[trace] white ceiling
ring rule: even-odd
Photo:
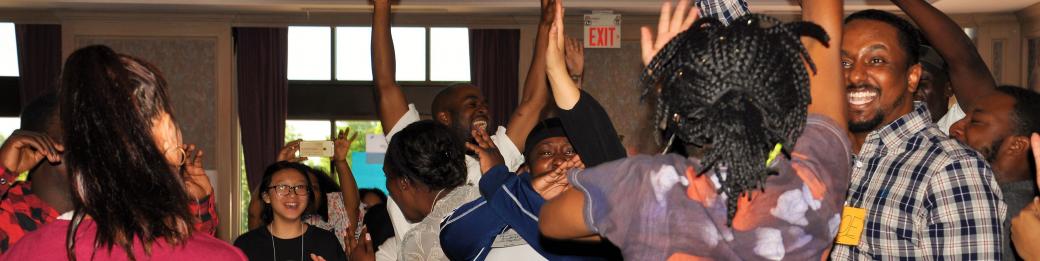
[[[0,0],[0,8],[20,8],[66,10],[114,10],[179,11],[284,12],[370,12],[369,0],[166,0]],[[399,12],[418,13],[526,13],[537,12],[538,0],[400,0],[398,7]],[[1040,0],[929,0],[946,13],[984,13],[1017,11],[1036,3]],[[661,0],[566,0],[565,5],[571,10],[578,11],[608,9],[624,13],[641,14],[655,13]],[[794,0],[749,0],[752,10],[756,12],[782,12],[797,11],[798,7]],[[846,0],[846,10],[858,10],[872,8],[891,10],[897,9],[887,0]]]

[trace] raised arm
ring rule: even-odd
[[[555,0],[541,0],[542,14],[537,33],[534,54],[525,81],[521,102],[511,116],[507,128],[507,135],[518,149],[523,150],[528,135],[540,119],[542,110],[547,103],[548,95],[546,76],[545,58],[548,42],[547,35],[555,14],[553,7]]]
[[[996,89],[996,81],[972,42],[960,27],[951,19],[930,4],[922,0],[893,0],[892,2],[901,8],[920,28],[923,34],[948,65],[948,72],[955,96],[961,108],[966,111],[973,106],[978,99],[984,97]]]
[[[332,161],[335,166],[342,195],[343,204],[346,209],[348,221],[348,235],[353,235],[353,233],[358,227],[360,212],[359,208],[360,202],[357,184],[349,165],[346,160],[349,155],[350,146],[357,137],[357,131],[350,135],[350,129],[339,132],[334,142],[334,152]]]
[[[379,118],[386,135],[396,123],[408,110],[408,105],[403,92],[396,82],[396,64],[393,41],[391,34],[390,17],[391,9],[390,0],[374,0],[373,20],[371,41],[373,76],[375,88],[374,92]]]
[[[816,73],[810,75],[812,101],[808,108],[809,113],[821,114],[830,118],[842,129],[847,129],[847,101],[842,68],[840,62],[840,50],[843,31],[842,32],[843,0],[802,0],[802,14],[805,21],[817,24],[823,28],[829,37],[829,42],[825,44],[811,37],[802,37],[803,44],[809,52],[811,58],[816,66]]]

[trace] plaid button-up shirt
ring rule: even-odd
[[[723,24],[728,25],[731,21],[744,15],[750,13],[747,2],[744,0],[696,0],[695,3],[700,10],[701,17],[717,17]]]
[[[847,198],[847,205],[866,209],[864,229],[858,246],[835,245],[830,256],[835,260],[1001,260],[1002,242],[1005,238],[1001,234],[1006,208],[991,168],[977,152],[947,137],[931,122],[927,108],[922,103],[916,103],[912,112],[869,134],[854,162],[851,185]]]

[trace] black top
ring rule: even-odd
[[[603,163],[627,157],[626,151],[606,111],[594,98],[583,90],[580,90],[579,100],[571,110],[559,109],[559,117],[567,134],[567,137],[575,151],[580,156],[583,163],[590,168]]]
[[[252,230],[240,236],[235,240],[234,245],[243,251],[250,261],[311,261],[309,254],[313,253],[324,258],[329,261],[346,261],[346,255],[336,236],[331,232],[317,227],[309,226],[303,236],[291,239],[282,239],[272,236],[266,225]],[[301,255],[301,239],[302,241],[302,248],[306,253]],[[277,258],[273,257],[276,252]]]
[[[374,249],[378,250],[379,246],[383,244],[386,240],[395,236],[390,217],[385,203],[381,203],[369,208],[364,215],[363,221],[369,234],[372,238]]]

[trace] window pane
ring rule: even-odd
[[[394,42],[396,59],[396,75],[398,81],[426,81],[426,29],[421,27],[395,27],[391,29]]]
[[[12,134],[12,132],[20,127],[20,118],[14,117],[0,117],[0,144],[2,144],[6,139],[8,137]]]
[[[336,27],[336,79],[350,81],[369,81],[373,80],[372,76],[371,57],[371,27]]]
[[[352,172],[359,188],[375,188],[387,192],[385,185],[385,176],[382,170],[383,165],[382,163],[384,153],[380,152],[371,153],[366,151],[368,136],[371,135],[383,136],[383,130],[379,121],[336,121],[336,128],[337,132],[350,128],[352,132],[358,132],[357,138],[351,146],[351,153],[347,160],[351,167]]]
[[[16,38],[14,24],[12,23],[0,23],[0,76],[11,76],[15,77],[19,76],[16,43]]]
[[[431,49],[430,78],[431,81],[470,81],[469,37],[469,32],[468,28],[431,28],[430,34],[430,51]]]
[[[331,27],[306,27],[290,26],[288,29],[288,47],[287,78],[290,80],[331,80]]]
[[[287,142],[299,139],[306,141],[312,141],[329,140],[330,136],[330,121],[300,120],[286,120],[285,141]],[[303,163],[309,166],[321,169],[329,173],[331,163],[330,159],[326,157],[310,157]]]

